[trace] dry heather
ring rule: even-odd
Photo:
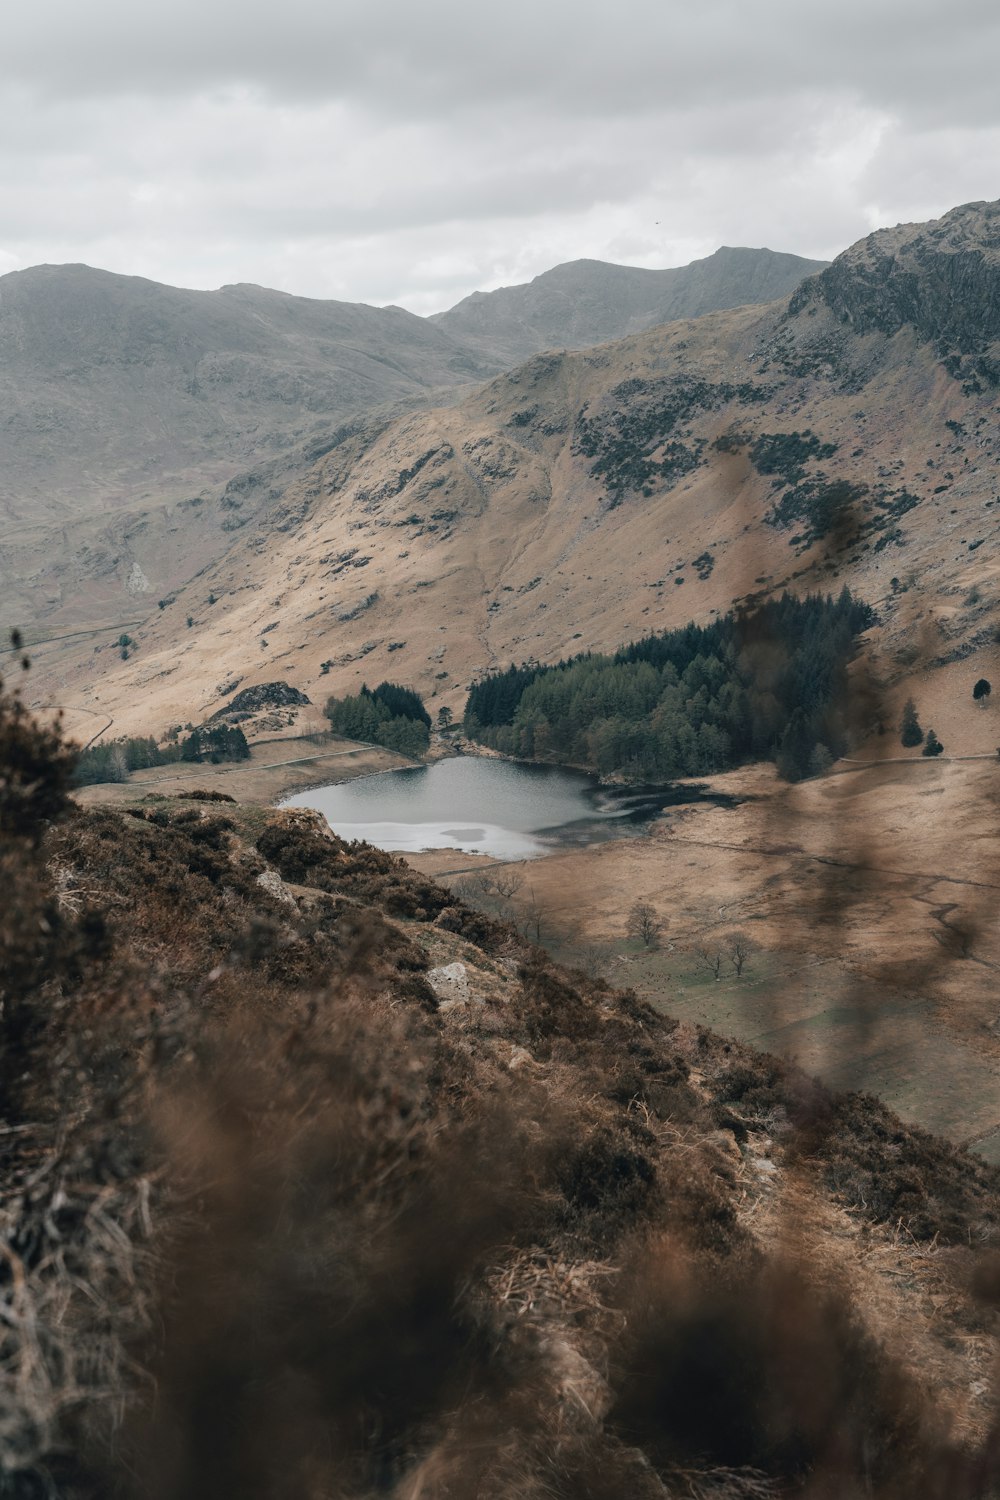
[[[3,860],[0,1181],[0,1494],[162,1500],[271,1497],[534,1500],[899,1496],[964,1500],[998,1493],[1000,1444],[992,1400],[993,1310],[999,1299],[1000,1176],[976,1159],[904,1126],[869,1097],[834,1098],[788,1066],[657,1015],[631,996],[567,971],[389,856],[335,839],[312,814],[264,814],[203,799],[155,799],[128,814],[74,810],[65,793],[69,760],[56,733],[38,729],[9,694],[0,698],[0,836]],[[463,964],[469,995],[443,1000],[435,965]]]

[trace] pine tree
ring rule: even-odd
[[[815,743],[804,709],[797,708],[788,722],[781,739],[776,760],[778,771],[782,778],[791,782],[801,780],[809,774],[810,759]]]
[[[828,747],[820,742],[815,745],[810,755],[809,762],[809,776],[821,776],[830,770],[834,762],[834,758]]]
[[[922,743],[924,735],[918,720],[913,698],[908,698],[903,708],[900,728],[901,732],[901,743],[904,747],[912,748]]]
[[[922,752],[923,756],[933,757],[939,755],[943,752],[944,747],[938,739],[933,729],[928,729],[926,739]]]

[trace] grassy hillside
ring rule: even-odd
[[[588,650],[609,651],[645,632],[713,620],[740,599],[848,586],[877,610],[882,623],[871,644],[887,684],[930,670],[928,697],[954,694],[955,667],[993,679],[1000,665],[994,635],[1000,623],[993,545],[999,525],[997,391],[967,363],[989,358],[960,311],[974,295],[987,304],[995,294],[993,262],[966,247],[989,239],[990,211],[975,204],[948,217],[940,234],[886,232],[883,252],[953,292],[930,332],[905,316],[916,294],[908,269],[891,322],[853,325],[843,289],[859,256],[853,252],[808,284],[789,306],[738,310],[670,325],[588,353],[543,355],[448,409],[416,413],[376,431],[347,434],[258,521],[241,529],[227,557],[148,615],[126,664],[99,639],[39,653],[40,681],[69,706],[112,714],[123,732],[142,732],[215,710],[225,680],[283,677],[315,696],[356,692],[364,680],[407,680],[435,712],[442,702],[460,714],[469,682],[514,660],[557,661]],[[968,750],[992,750],[994,742],[968,741]],[[966,269],[950,281],[952,261]]]
[[[0,913],[4,981],[0,1057],[4,1112],[0,1170],[5,1276],[0,1280],[3,1489],[14,1496],[422,1495],[524,1497],[869,1495],[986,1496],[997,1479],[989,1378],[1000,1177],[983,1163],[901,1123],[870,1097],[831,1095],[793,1068],[653,1011],[631,994],[556,968],[540,951],[385,854],[338,840],[310,813],[278,814],[201,795],[151,797],[128,813],[77,810],[65,797],[73,758],[6,693],[0,696],[0,873],[10,897]]]

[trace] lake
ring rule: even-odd
[[[542,856],[557,847],[588,844],[640,831],[667,806],[706,800],[730,805],[735,800],[693,785],[658,787],[602,787],[597,778],[576,770],[460,755],[425,766],[396,770],[302,792],[282,802],[282,807],[306,807],[320,811],[337,834],[347,839],[361,839],[387,851],[410,852],[443,848],[513,861]]]

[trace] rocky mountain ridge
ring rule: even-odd
[[[446,328],[403,310],[307,299],[244,284],[196,293],[81,266],[42,266],[0,277],[0,400],[3,404],[4,465],[0,474],[0,566],[9,621],[49,635],[119,621],[127,627],[149,603],[169,595],[228,549],[230,539],[359,422],[370,430],[411,406],[439,401],[519,360],[522,345]],[[573,297],[548,308],[528,346],[590,342],[627,331],[639,306],[644,319],[675,314],[680,304],[620,298],[621,284],[697,286],[697,310],[774,294],[772,262],[799,276],[809,263],[764,252],[720,252],[738,257],[725,274],[639,271],[580,262]],[[521,343],[531,321],[520,315]]]
[[[842,286],[860,252],[853,250],[784,304],[709,314],[588,351],[545,353],[449,407],[414,412],[373,432],[349,432],[257,522],[241,531],[228,555],[146,621],[129,662],[89,651],[86,686],[73,701],[126,725],[170,723],[216,709],[216,684],[234,675],[286,678],[320,702],[327,692],[356,690],[362,680],[404,680],[459,712],[474,674],[514,659],[552,660],[587,649],[612,649],[641,633],[710,617],[761,591],[849,586],[879,610],[887,669],[898,676],[917,632],[929,662],[976,658],[991,675],[1000,517],[1000,451],[995,390],[970,385],[940,352],[939,333],[960,303],[959,290],[941,298],[931,337],[912,324],[857,331],[825,297],[823,276]],[[902,259],[912,256],[911,236],[895,230]]]
[[[828,268],[793,294],[789,309],[793,317],[821,304],[858,334],[878,332],[891,336],[906,326],[932,342],[949,373],[968,383],[971,390],[1000,384],[1000,360],[996,346],[1000,338],[1000,203],[978,202],[956,207],[940,219],[925,225],[903,225],[873,233],[840,255]]]
[[[577,349],[625,337],[660,324],[753,303],[767,303],[789,295],[804,279],[823,269],[827,263],[763,249],[722,247],[711,256],[678,268],[651,270],[582,259],[557,266],[524,284],[472,295],[431,320],[455,337],[509,366],[552,347]]]

